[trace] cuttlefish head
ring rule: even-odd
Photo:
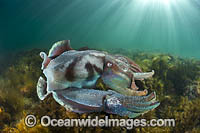
[[[104,70],[102,75],[102,79],[105,84],[110,88],[117,91],[117,92],[122,93],[127,92],[124,94],[129,93],[130,90],[128,89],[136,89],[132,87],[136,87],[134,80],[142,80],[153,76],[154,72],[155,71],[145,73],[143,72],[142,71],[140,67],[130,59],[126,57],[122,56],[119,56],[107,55],[105,58]]]

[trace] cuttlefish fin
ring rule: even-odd
[[[62,40],[64,41],[59,41],[54,44],[53,45],[49,52],[48,57],[52,59],[53,59],[62,54],[63,52],[73,50],[70,45],[70,40]]]
[[[80,51],[92,50],[90,49],[86,46],[87,47],[82,47],[77,50]]]

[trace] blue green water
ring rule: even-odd
[[[50,48],[53,43],[59,40],[70,39],[71,41],[72,47],[76,48],[85,46],[103,48],[121,48],[137,50],[157,51],[166,53],[170,53],[187,57],[193,57],[200,58],[200,0],[44,0],[0,0],[0,52],[9,52],[37,48]]]

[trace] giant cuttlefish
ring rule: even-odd
[[[130,118],[134,118],[155,108],[160,104],[156,99],[155,92],[150,93],[152,94],[147,95],[147,90],[139,91],[135,83],[135,80],[142,80],[151,77],[154,73],[154,71],[150,72],[142,72],[141,68],[135,63],[130,59],[124,56],[118,55],[113,55],[103,51],[91,50],[73,50],[70,45],[69,39],[64,41],[60,41],[54,44],[50,50],[48,56],[43,52],[39,53],[43,60],[42,67],[43,72],[47,79],[47,80],[41,77],[39,78],[37,86],[37,93],[40,100],[44,100],[51,92],[53,94],[53,98],[61,105],[65,107],[68,110],[79,113],[100,112],[102,111],[113,114],[117,114],[121,116],[127,116]],[[110,90],[105,90],[97,89],[97,82],[100,78],[102,81]]]

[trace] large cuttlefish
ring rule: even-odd
[[[135,80],[142,80],[151,77],[154,73],[154,71],[150,72],[142,72],[141,68],[135,63],[130,59],[124,56],[118,55],[112,55],[106,52],[94,50],[73,50],[70,45],[69,39],[64,41],[60,41],[54,44],[50,50],[48,56],[43,52],[39,53],[43,60],[42,67],[43,72],[47,79],[47,80],[41,77],[39,78],[37,86],[37,93],[40,100],[44,100],[51,92],[53,94],[53,98],[61,105],[63,106],[68,110],[79,113],[98,112],[102,111],[113,114],[117,114],[121,116],[127,116],[131,118],[136,117],[153,109],[160,105],[156,99],[155,92],[150,93],[152,94],[147,95],[147,90],[139,91],[135,83]],[[97,82],[100,78],[102,81],[110,90],[101,90],[97,89]]]

